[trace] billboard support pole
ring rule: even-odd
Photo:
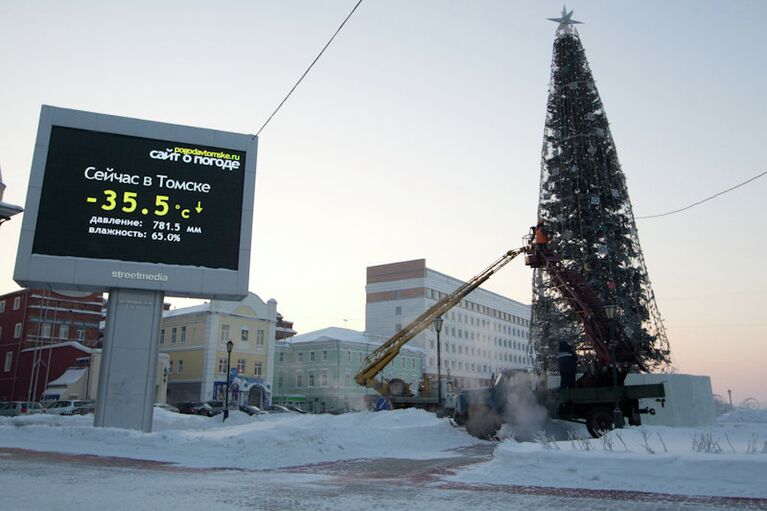
[[[156,367],[158,356],[159,333],[163,310],[164,292],[127,289],[110,289],[107,307],[106,325],[100,370],[94,423],[95,427],[117,427],[151,432],[153,408],[155,399]]]

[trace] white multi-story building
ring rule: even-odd
[[[530,306],[481,288],[475,290],[447,313],[440,336],[442,373],[451,375],[458,387],[465,388],[487,385],[501,371],[509,369],[528,369],[532,367],[529,329],[531,310]],[[366,291],[366,333],[388,338],[416,318],[440,299],[458,288],[462,281],[426,267],[425,259],[414,260],[368,267]],[[424,373],[431,377],[437,375],[437,334],[432,327],[411,339],[410,344],[425,350]]]

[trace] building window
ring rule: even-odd
[[[177,328],[175,327],[174,326],[171,330],[171,344],[176,344],[177,340]]]
[[[303,352],[298,352],[298,362],[303,362]]]
[[[328,359],[328,353],[327,351],[323,351],[322,354],[322,361],[327,361]]]
[[[247,328],[242,328],[241,331],[241,341],[248,341],[249,332]]]
[[[351,362],[351,352],[352,351],[348,350],[346,352],[346,360],[347,362]]]
[[[171,360],[169,362],[169,373],[172,373],[174,368],[174,362],[175,361]]]
[[[257,332],[257,346],[264,346],[265,342],[265,331],[262,329],[258,329]]]
[[[345,386],[347,387],[351,387],[351,376],[350,374],[346,374],[345,377]]]
[[[254,376],[261,376],[262,374],[262,362],[257,360],[254,364]]]
[[[14,339],[17,339],[21,337],[22,331],[22,323],[16,323],[14,329]]]
[[[81,341],[85,340],[85,330],[83,329],[78,329],[76,333],[76,339],[77,341]]]
[[[20,308],[20,304],[21,298],[22,297],[18,296],[14,298],[13,305],[13,310],[17,310]]]
[[[401,331],[402,328],[401,323],[396,323],[395,327],[395,331],[397,332]]]
[[[358,353],[359,362],[362,363],[363,361],[363,353],[361,352]]]
[[[226,364],[227,360],[224,358],[219,358],[218,363],[218,373],[222,373],[222,374],[226,372]]]
[[[59,338],[62,339],[68,339],[69,335],[69,325],[63,324],[65,325],[60,325],[59,330]]]
[[[303,381],[302,374],[297,374],[296,379],[296,387],[302,387],[303,385]]]
[[[160,344],[164,344],[165,340],[165,330],[163,329],[160,330],[159,342]]]
[[[50,338],[51,336],[51,324],[47,323],[43,323],[41,327],[41,337],[46,338]]]
[[[313,351],[310,352],[310,357],[309,361],[312,362],[316,361],[315,360],[315,352]]]
[[[279,353],[279,362],[284,362],[284,353],[280,352],[282,353]]]
[[[8,351],[10,352],[6,352],[5,356],[4,365],[4,372],[9,372],[11,371],[13,356],[13,352]]]
[[[278,386],[279,388],[283,387],[283,377],[281,374],[278,378]]]
[[[308,375],[308,386],[310,387],[314,387],[315,381],[313,372]]]
[[[0,301],[0,313],[3,313],[5,310],[5,300],[1,300],[3,301]]]
[[[396,306],[395,309],[395,315],[400,316],[402,312],[402,310],[401,306]]]
[[[327,372],[322,371],[320,377],[321,375],[320,382],[321,386],[327,386],[328,383]]]
[[[177,373],[179,374],[183,373],[183,360],[178,360],[177,367]]]
[[[229,325],[225,324],[221,326],[221,341],[225,343],[229,340]]]
[[[186,326],[182,326],[181,329],[180,343],[185,343],[186,341]]]
[[[245,366],[246,362],[245,359],[238,359],[237,364],[237,370],[238,374],[243,374],[245,371]]]

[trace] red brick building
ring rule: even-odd
[[[283,316],[277,311],[277,321],[275,335],[275,339],[279,340],[287,338],[294,336],[297,332],[293,328],[293,322],[291,321],[285,320]]]
[[[53,362],[48,354],[53,352],[48,347],[74,341],[91,348],[100,347],[100,333],[105,316],[105,302],[102,293],[90,293],[24,289],[0,296],[0,400],[37,400],[49,382],[62,375],[70,361]],[[73,350],[73,361],[77,357]]]

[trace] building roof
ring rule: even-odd
[[[163,317],[166,318],[185,315],[200,313],[210,311],[210,303],[206,302],[198,305],[174,309],[173,310],[163,311]]]
[[[101,351],[100,349],[93,349],[83,345],[78,342],[74,341],[68,341],[60,343],[29,348],[22,350],[22,352],[29,352],[33,351],[42,350],[52,349],[64,347],[71,347],[79,350],[89,354],[97,353]]]
[[[265,302],[255,293],[249,292],[246,298],[240,301],[218,300],[213,300],[197,305],[170,310],[163,312],[163,318],[168,318],[209,312],[257,319],[261,319],[267,321],[276,322],[276,300],[272,299]],[[246,315],[242,314],[243,306],[248,308],[252,311]]]
[[[82,377],[86,375],[88,368],[82,367],[84,368],[68,368],[60,377],[53,381],[47,384],[50,386],[65,386],[74,384],[78,382]]]
[[[386,339],[380,336],[371,335],[365,332],[339,327],[328,327],[326,328],[294,336],[280,341],[280,342],[288,345],[315,342],[324,341],[333,341],[352,342],[374,346],[378,346],[383,343]],[[417,352],[424,352],[420,348],[406,346],[402,349]]]
[[[303,334],[297,335],[291,338],[288,342],[294,343],[318,341],[321,340],[336,340],[358,342],[368,342],[371,340],[366,337],[364,332],[354,330],[345,328],[335,327],[328,327],[322,329]]]

